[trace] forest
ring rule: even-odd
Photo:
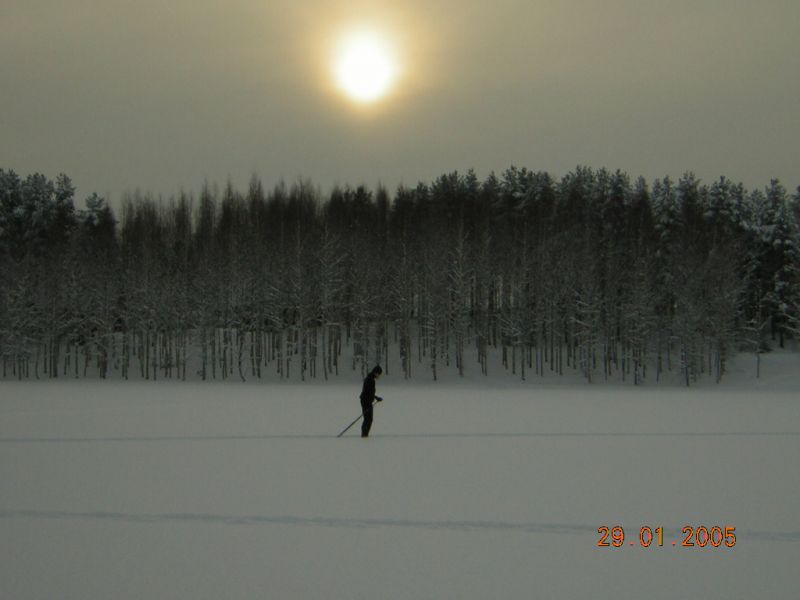
[[[255,175],[245,191],[205,184],[198,195],[183,193],[167,199],[137,192],[125,195],[118,215],[95,193],[76,208],[76,188],[65,174],[55,178],[0,169],[0,377],[11,378],[101,377],[194,379],[331,378],[346,370],[363,372],[377,362],[401,366],[393,376],[439,378],[443,372],[489,374],[495,368],[522,379],[577,370],[586,380],[657,381],[670,372],[689,386],[701,377],[722,378],[731,357],[740,352],[762,353],[793,343],[800,333],[800,187],[793,196],[775,179],[765,188],[751,190],[724,177],[707,185],[690,172],[678,179],[634,180],[624,172],[580,166],[560,178],[516,166],[480,181],[473,171],[449,173],[412,188],[337,187],[324,193],[305,180],[267,190]]]

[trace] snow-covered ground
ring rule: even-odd
[[[383,378],[377,389],[387,400],[377,407],[373,438],[361,440],[355,427],[341,440],[334,436],[358,414],[359,377],[342,377],[335,383],[216,383],[65,381],[0,383],[0,599],[252,598],[796,598],[800,597],[800,379],[797,354],[765,356],[763,379],[754,381],[743,361],[720,386],[707,382],[697,387],[599,385],[551,380],[524,383],[507,378],[425,383]],[[735,527],[736,547],[681,547],[683,526]],[[598,527],[623,525],[627,537],[622,548],[598,548]],[[641,526],[664,527],[664,547],[642,548],[637,537]]]

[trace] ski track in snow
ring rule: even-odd
[[[375,435],[370,439],[479,438],[527,438],[550,437],[560,438],[583,437],[763,437],[800,436],[800,431],[739,431],[737,432],[520,432],[502,433],[485,432],[457,433],[381,434]],[[87,437],[55,437],[51,438],[37,437],[0,438],[0,444],[71,443],[115,443],[178,442],[300,440],[317,439],[337,439],[337,435],[329,434],[264,434],[262,435],[215,435],[153,436]],[[345,437],[358,438],[352,435]]]
[[[372,528],[381,527],[460,531],[483,530],[506,531],[529,534],[565,534],[576,535],[597,533],[597,527],[583,524],[516,523],[498,521],[432,520],[320,517],[305,517],[281,515],[222,515],[203,513],[173,513],[139,514],[100,511],[82,512],[23,510],[0,509],[0,519],[80,520],[107,521],[142,524],[185,523],[197,523],[239,526],[272,525],[307,526],[320,526],[334,528]],[[770,532],[766,531],[742,530],[737,533],[738,543],[750,541],[800,543],[800,531]],[[678,537],[681,533],[681,528],[664,528],[665,537]]]

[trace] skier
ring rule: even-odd
[[[377,364],[364,380],[363,387],[360,397],[363,417],[361,436],[364,438],[368,437],[373,420],[373,404],[375,401],[380,402],[384,399],[375,395],[375,385],[376,379],[380,378],[382,371],[381,367]]]

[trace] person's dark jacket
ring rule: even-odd
[[[373,373],[369,373],[363,383],[363,388],[360,397],[362,405],[371,405],[375,399],[376,384],[375,380],[375,376]]]
[[[371,407],[374,401],[382,402],[382,398],[375,396],[376,386],[375,378],[376,376],[376,369],[373,369],[364,380],[362,390],[360,397],[361,404],[364,409]]]

